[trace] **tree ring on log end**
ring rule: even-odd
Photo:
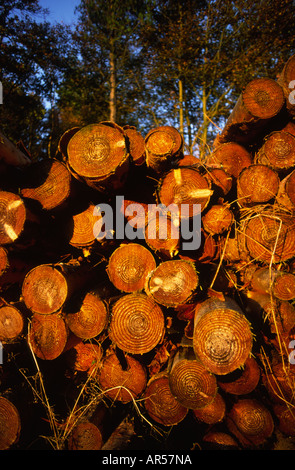
[[[196,317],[196,323],[194,328],[193,341],[193,346],[196,354],[208,370],[217,375],[224,375],[233,371],[244,364],[251,353],[252,345],[252,334],[249,322],[243,314],[225,307],[223,308],[214,308],[201,316],[200,318]]]
[[[70,140],[68,146],[68,164],[76,174],[84,178],[101,178],[106,177],[115,172],[118,166],[126,160],[128,153],[127,154],[125,135],[122,129],[117,126],[112,126],[101,123],[96,124],[90,124],[78,130]]]
[[[274,80],[267,78],[257,78],[248,83],[242,95],[244,105],[249,113],[253,116],[262,119],[268,119],[276,115],[282,107],[284,103],[284,94],[280,85]]]
[[[144,294],[132,294],[123,295],[113,306],[112,311],[112,315],[109,334],[111,339],[119,348],[128,353],[135,354],[142,354],[150,351],[160,342],[163,336],[165,328],[163,312],[160,307],[155,301]]]
[[[3,245],[15,242],[19,237],[23,230],[26,219],[26,209],[23,200],[16,194],[9,192],[4,191],[0,191],[0,244]]]
[[[169,375],[169,385],[172,393],[179,402],[184,406],[190,409],[202,408],[205,406],[210,404],[214,399],[217,393],[217,384],[215,376],[209,372],[199,360],[190,360],[184,359],[177,362],[172,368]]]
[[[68,288],[66,280],[62,273],[52,265],[39,265],[31,270],[25,277],[22,287],[22,296],[27,307],[34,313],[49,314],[56,312],[63,306],[68,294]]]
[[[19,413],[16,407],[7,399],[3,397],[0,397],[0,450],[7,450],[18,440],[21,428],[21,423]]]

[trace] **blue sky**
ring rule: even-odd
[[[69,24],[73,22],[76,19],[76,15],[74,13],[75,8],[80,2],[80,0],[39,0],[40,7],[47,8],[50,10],[49,16],[46,16],[46,20],[53,22],[63,22]]]

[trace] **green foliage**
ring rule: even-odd
[[[245,3],[234,0],[111,0],[81,0],[77,10],[77,21],[72,31],[60,24],[52,25],[43,20],[44,13],[36,0],[1,0],[0,21],[0,65],[4,94],[4,104],[0,108],[1,127],[14,142],[21,138],[34,154],[47,153],[53,157],[59,136],[70,127],[114,118],[119,125],[135,125],[144,135],[154,126],[166,124],[175,126],[183,133],[188,151],[205,156],[208,147],[224,123],[243,88],[249,81],[258,76],[277,77],[284,64],[295,51],[295,9],[293,0],[249,0]]]
[[[0,109],[1,128],[8,138],[15,142],[22,140],[34,157],[38,157],[43,152],[47,153],[47,140],[52,131],[52,121],[47,117],[46,108],[46,102],[53,104],[56,91],[66,64],[64,60],[66,49],[67,30],[60,25],[52,26],[47,22],[38,20],[44,12],[40,7],[37,0],[33,1],[25,0],[20,1],[12,0],[1,1],[0,20],[0,77],[3,87],[3,104]]]

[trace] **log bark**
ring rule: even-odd
[[[295,210],[295,170],[292,170],[288,175],[281,180],[279,185],[278,192],[276,198],[276,203],[279,207],[283,209],[287,209],[290,213],[294,214]]]
[[[251,353],[253,340],[252,336],[251,325],[237,304],[232,299],[227,298],[223,301],[212,298],[205,301],[196,307],[194,332],[193,335],[193,345],[195,353],[210,372],[219,375],[228,374],[243,365],[246,361]]]
[[[160,257],[164,259],[170,259],[176,256],[180,249],[181,245],[179,229],[179,226],[174,223],[170,216],[165,213],[159,213],[158,215],[150,213],[145,226],[145,241],[148,247]]]
[[[163,338],[165,331],[164,315],[160,307],[153,299],[142,293],[131,293],[122,296],[112,307],[112,312],[109,330],[109,336],[115,345],[127,353],[134,354],[143,354],[149,352],[160,343]]]
[[[185,260],[169,260],[161,263],[149,276],[146,283],[146,293],[154,299],[159,304],[168,307],[176,307],[189,301],[196,289],[199,283],[199,278],[194,265],[190,262]]]
[[[183,140],[182,136],[178,130],[171,126],[160,126],[150,130],[145,138],[146,162],[147,166],[157,173],[162,173],[172,168],[183,156]]]
[[[262,403],[255,399],[248,399],[239,399],[233,406],[228,415],[226,420],[229,430],[234,434],[241,444],[243,448],[249,448],[258,446],[263,444],[272,436],[274,429],[274,424],[272,416],[270,412]]]
[[[295,166],[295,136],[287,132],[282,130],[283,131],[275,131],[268,135],[265,139],[264,143],[257,153],[255,157],[255,162],[258,163],[267,165],[274,169],[278,171],[287,170]]]
[[[135,243],[129,243],[127,244],[123,244],[112,253],[109,259],[107,269],[107,273],[110,280],[118,290],[129,293],[130,292],[142,291],[149,275],[156,267],[156,262],[152,253],[142,245]]]
[[[147,375],[145,367],[136,359],[129,355],[125,354],[124,357],[124,362],[121,363],[116,353],[110,353],[104,358],[101,368],[97,377],[99,384],[105,395],[113,401],[119,401],[123,403],[128,403],[137,398],[141,395],[145,388],[147,383]]]
[[[218,385],[221,389],[227,393],[235,395],[246,395],[254,391],[258,385],[261,377],[260,368],[257,362],[253,357],[249,357],[246,361],[237,378],[232,377],[232,380],[230,380],[230,374],[227,376],[225,376],[225,380],[219,379],[218,381]]]
[[[290,116],[295,116],[295,109],[294,100],[290,99],[290,94],[293,89],[294,91],[294,86],[290,88],[290,82],[294,81],[295,73],[295,55],[292,55],[285,64],[281,73],[278,78],[278,82],[282,88],[286,101],[286,107]]]
[[[23,168],[31,164],[30,158],[26,155],[19,149],[0,131],[0,158],[1,166],[4,165],[5,170],[7,166],[18,167]]]
[[[165,426],[173,426],[178,424],[187,416],[188,408],[180,404],[178,400],[172,395],[169,384],[169,374],[166,372],[155,374],[148,382],[143,396],[145,408],[150,418],[159,423]]]
[[[282,109],[285,103],[285,97],[282,87],[274,80],[267,77],[263,78],[256,78],[249,82],[239,97],[226,123],[222,132],[218,135],[213,144],[215,147],[226,142],[235,142],[247,146],[254,142],[265,130],[270,124],[271,119],[277,116]]]
[[[65,162],[67,161],[68,155],[67,149],[69,141],[78,130],[80,130],[80,127],[76,126],[74,127],[66,130],[61,136],[59,140],[58,145],[57,154],[61,156],[61,159]]]
[[[276,196],[279,190],[280,180],[277,172],[268,166],[261,164],[255,164],[243,169],[239,175],[237,181],[237,193],[238,201],[241,206],[251,206],[255,204],[261,204],[271,202]]]
[[[70,170],[74,177],[85,182],[88,185],[100,191],[108,191],[112,192],[121,189],[124,185],[129,167],[129,155],[127,146],[125,133],[121,127],[114,123],[110,122],[101,122],[97,124],[92,124],[85,126],[73,135],[69,142],[67,147],[68,155],[67,163]]]
[[[145,140],[141,133],[133,126],[124,126],[123,129],[125,132],[127,137],[129,148],[130,157],[135,165],[141,165],[145,163],[146,156],[145,149]]]
[[[15,444],[16,444],[19,438],[21,429],[21,424],[19,412],[15,405],[9,400],[1,395],[0,400],[0,450],[6,450],[11,448]]]

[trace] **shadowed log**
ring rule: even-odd
[[[160,373],[153,376],[148,383],[144,395],[144,402],[145,408],[149,416],[155,421],[165,426],[172,426],[181,422],[186,416],[188,412],[188,408],[180,404],[178,400],[173,395],[170,390],[168,372]]]
[[[0,450],[6,450],[12,447],[18,441],[21,429],[21,425],[20,416],[18,410],[13,403],[4,397],[0,397]]]
[[[147,375],[144,366],[137,360],[131,356],[127,355],[124,356],[124,364],[121,363],[116,354],[111,353],[104,359],[99,373],[97,378],[100,386],[104,392],[104,394],[112,400],[127,403],[139,397],[145,388],[147,383]]]
[[[229,430],[234,434],[244,448],[249,448],[263,444],[272,436],[274,429],[274,424],[272,416],[270,412],[262,403],[255,399],[248,399],[239,399],[233,406],[228,414],[226,419]]]
[[[216,377],[207,370],[200,360],[183,358],[180,355],[175,358],[169,374],[169,384],[172,393],[181,405],[190,409],[195,409],[202,408],[212,403],[217,393],[217,388]]]

